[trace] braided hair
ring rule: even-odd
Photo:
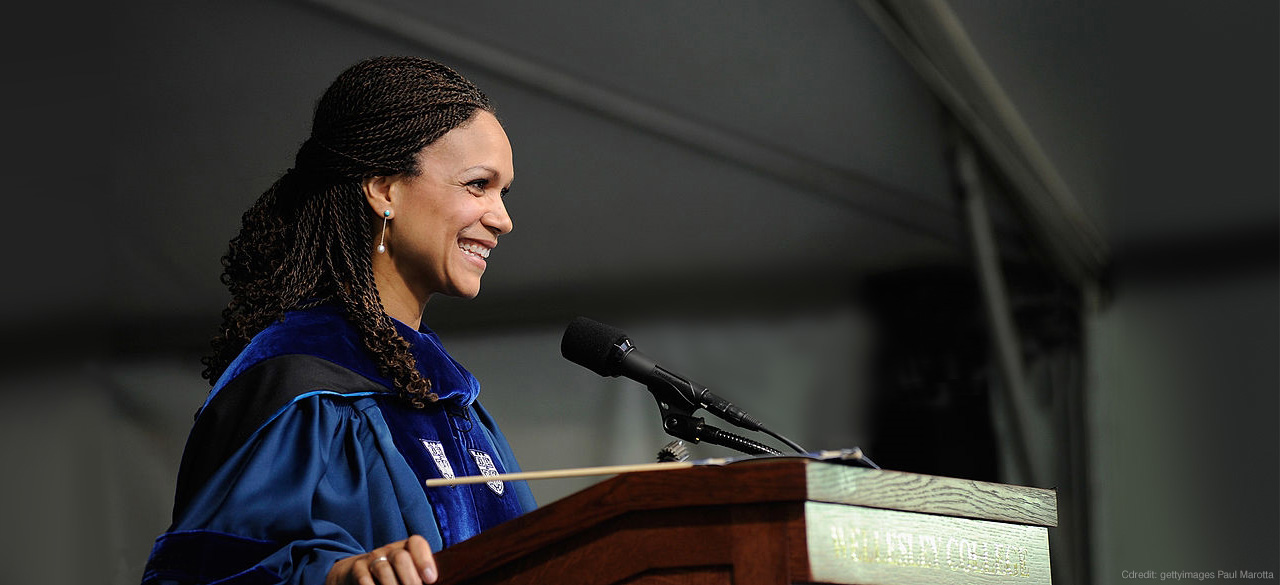
[[[427,59],[411,57],[381,57],[363,61],[342,72],[327,89],[316,106],[311,135],[299,148],[294,164],[243,214],[241,232],[231,240],[223,261],[222,280],[233,297],[223,312],[220,332],[212,341],[212,353],[203,359],[203,376],[213,384],[256,333],[283,317],[286,311],[331,303],[341,307],[384,376],[392,380],[397,391],[417,407],[438,399],[429,381],[419,373],[408,344],[383,309],[372,272],[373,224],[378,218],[367,204],[361,182],[369,177],[419,174],[416,156],[420,150],[471,118],[477,110],[492,111],[487,98],[477,87],[452,69]]]

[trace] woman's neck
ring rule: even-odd
[[[394,275],[379,274],[375,269],[375,282],[384,311],[390,316],[415,330],[419,330],[427,299],[419,299],[404,282]]]

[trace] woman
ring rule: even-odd
[[[352,66],[335,80],[317,104],[311,137],[300,148],[294,165],[246,213],[223,261],[231,299],[204,374],[215,386],[193,425],[180,469],[172,527],[155,542],[143,583],[431,583],[437,578],[432,552],[534,508],[533,498],[523,482],[495,482],[425,489],[425,479],[519,471],[509,447],[488,413],[474,401],[480,386],[421,325],[422,312],[433,293],[475,297],[491,251],[513,225],[502,201],[513,179],[511,147],[483,92],[451,69],[421,58],[376,58]]]

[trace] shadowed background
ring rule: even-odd
[[[1037,143],[1107,251],[1097,270],[1081,277],[1055,260],[1055,241],[1020,202],[1021,185],[981,140],[977,148],[1025,378],[1013,395],[998,366],[952,159],[959,135],[973,132],[872,15],[896,2],[545,2],[275,1],[54,8],[10,18],[8,40],[11,219],[2,241],[11,275],[0,311],[8,346],[0,382],[0,449],[6,469],[3,553],[21,583],[138,582],[151,542],[168,523],[177,465],[192,415],[209,390],[198,365],[226,299],[218,262],[246,207],[291,164],[320,93],[343,68],[373,54],[420,54],[454,66],[490,94],[514,146],[517,178],[507,204],[517,227],[494,252],[479,299],[433,299],[424,320],[483,382],[483,395],[527,470],[647,462],[665,442],[652,399],[635,382],[599,378],[559,357],[560,332],[579,313],[624,328],[648,355],[712,388],[812,450],[861,445],[886,468],[1060,488],[1063,526],[1050,532],[1058,583],[1120,583],[1122,570],[1278,570],[1278,415],[1280,176],[1277,5],[1270,2],[944,2]],[[598,480],[537,482],[534,492],[544,504]],[[1030,409],[1015,417],[1008,396],[1020,396]],[[699,445],[694,457],[723,454]]]

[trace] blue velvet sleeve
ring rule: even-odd
[[[157,539],[142,582],[147,585],[210,584],[322,583],[334,562],[419,533],[438,551],[442,545],[434,516],[414,473],[397,451],[374,399],[319,392],[302,395],[254,434],[218,471],[179,514],[169,532]]]

